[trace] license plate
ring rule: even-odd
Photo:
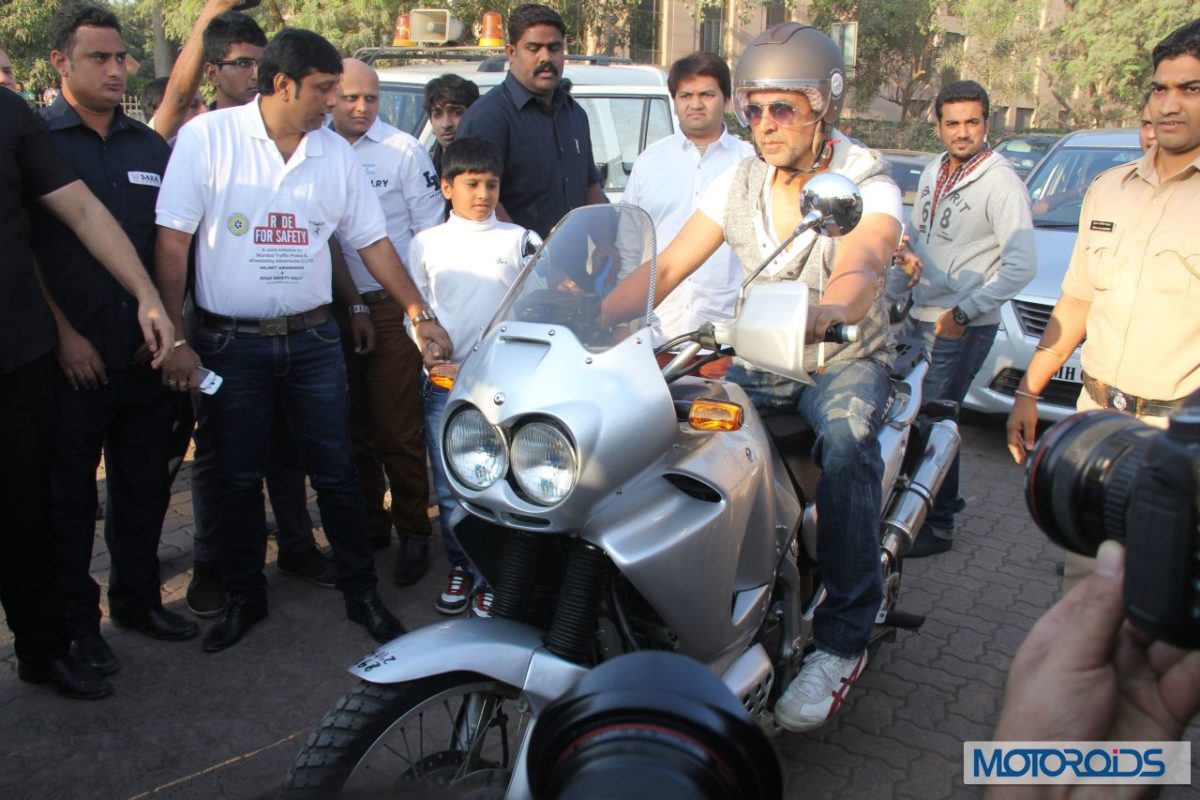
[[[1064,364],[1053,376],[1054,380],[1077,384],[1082,384],[1082,371],[1079,365]]]

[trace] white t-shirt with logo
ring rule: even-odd
[[[327,240],[337,229],[351,250],[363,248],[387,237],[384,213],[351,147],[340,136],[324,127],[306,134],[287,163],[267,133],[259,107],[260,99],[240,107],[215,111],[199,116],[181,129],[157,199],[157,225],[196,235],[196,302],[202,309],[229,317],[268,318],[305,312],[331,302],[331,258]]]
[[[372,127],[352,145],[369,183],[382,205],[387,222],[387,232],[398,254],[405,256],[414,234],[444,222],[445,202],[440,190],[437,173],[427,152],[414,137],[377,118]],[[376,291],[383,288],[370,273],[356,251],[338,234],[350,273],[359,292]]]

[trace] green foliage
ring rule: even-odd
[[[1195,0],[1078,0],[1059,26],[1048,32],[1046,43],[1052,57],[1047,59],[1046,71],[1059,102],[1074,123],[1098,125],[1124,120],[1136,120],[1144,103],[1152,74],[1151,52],[1155,44],[1176,28],[1197,17]],[[1071,89],[1077,85],[1081,91],[1072,97]]]
[[[1195,0],[1067,0],[1063,17],[1041,24],[1043,0],[956,0],[952,9],[970,35],[970,46],[963,54],[951,54],[946,62],[987,86],[994,97],[1001,100],[1029,92],[1035,75],[1040,75],[1055,99],[1054,108],[1038,110],[1037,117],[1042,123],[1060,121],[1074,128],[1134,121],[1141,110],[1152,72],[1150,52],[1163,36],[1197,16]]]
[[[811,0],[809,10],[813,25],[828,32],[833,22],[858,21],[857,65],[853,83],[855,107],[862,110],[878,95],[900,106],[902,128],[917,103],[916,99],[931,88],[937,81],[936,69],[941,49],[939,15],[943,8],[943,0]]]
[[[54,85],[58,76],[48,63],[49,49],[47,32],[51,18],[59,6],[65,4],[66,0],[0,0],[0,44],[10,56],[17,79],[31,88],[39,88]]]
[[[970,48],[947,48],[943,53],[942,64],[984,85],[995,102],[1009,104],[1016,98],[1029,93],[1033,83],[1038,54],[1042,49],[1045,37],[1040,28],[1040,17],[1046,0],[956,0],[949,9],[961,22],[963,31],[969,31]]]

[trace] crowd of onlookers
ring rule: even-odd
[[[195,543],[186,605],[193,616],[218,618],[202,638],[207,653],[232,647],[267,616],[265,483],[273,512],[280,570],[343,593],[347,617],[383,643],[405,632],[376,591],[375,551],[397,543],[392,579],[404,587],[431,569],[430,477],[449,568],[437,610],[490,617],[493,590],[456,542],[450,523],[460,513],[442,464],[439,435],[448,390],[431,376],[469,354],[522,266],[528,230],[542,237],[572,208],[606,202],[584,112],[564,88],[566,26],[557,12],[536,3],[517,7],[508,18],[508,75],[489,93],[451,73],[428,83],[423,105],[437,139],[431,151],[380,117],[380,80],[369,64],[343,57],[317,32],[285,28],[270,38],[231,0],[208,0],[169,77],[146,85],[144,126],[123,112],[128,57],[116,16],[87,2],[57,10],[47,50],[62,87],[36,114],[15,94],[0,91],[0,245],[12,259],[0,278],[0,431],[11,445],[1,468],[0,592],[15,639],[19,676],[79,698],[106,697],[121,663],[101,633],[100,589],[90,574],[98,507],[96,468],[105,459],[104,535],[112,561],[107,602],[112,623],[161,640],[188,640],[201,632],[195,621],[162,606],[157,550],[172,483],[190,449]],[[680,130],[646,149],[632,167],[625,199],[646,209],[660,231],[657,338],[735,313],[740,280],[774,249],[761,280],[804,280],[816,294],[804,335],[816,342],[833,322],[858,322],[863,338],[841,346],[809,345],[810,387],[735,362],[727,374],[765,409],[798,409],[817,433],[819,553],[829,593],[815,620],[816,648],[776,706],[780,725],[806,731],[827,721],[867,663],[865,645],[880,601],[877,543],[882,466],[871,446],[887,400],[891,336],[881,281],[893,259],[908,273],[913,298],[902,323],[930,358],[925,398],[960,403],[998,330],[1000,309],[1037,271],[1029,198],[1015,171],[988,143],[989,94],[973,80],[944,85],[934,102],[936,131],[947,149],[924,170],[910,218],[880,156],[835,129],[845,97],[845,64],[829,36],[792,21],[770,28],[748,45],[734,76],[720,57],[698,52],[673,63],[668,79]],[[1197,246],[1187,215],[1200,199],[1200,21],[1159,43],[1147,112],[1156,140],[1142,160],[1102,175],[1083,200],[1080,237],[1059,301],[1018,390],[1009,444],[1018,461],[1032,445],[1040,390],[1087,334],[1080,408],[1111,408],[1162,421],[1200,382]],[[837,244],[813,234],[790,243],[805,181],[821,170],[849,175],[861,188],[864,218]],[[908,558],[951,550],[960,501],[955,463]],[[604,297],[604,315],[645,305],[647,266]],[[305,479],[315,494],[330,552],[316,546]],[[731,100],[755,147],[730,135],[723,118]],[[5,87],[16,90],[7,57],[0,54]]]

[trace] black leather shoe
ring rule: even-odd
[[[404,634],[407,630],[400,622],[384,605],[376,590],[372,589],[356,597],[346,596],[345,601],[347,616],[351,621],[363,625],[374,639],[381,643],[386,643]]]
[[[197,623],[186,619],[178,614],[159,608],[134,617],[113,617],[112,621],[118,627],[137,631],[150,637],[162,640],[177,641],[187,640],[198,634],[199,630]]]
[[[210,629],[203,639],[203,651],[208,652],[218,652],[238,643],[252,626],[268,616],[266,599],[254,599],[232,595],[227,602],[224,617]]]
[[[402,538],[400,542],[399,551],[394,570],[394,580],[397,585],[406,586],[418,582],[428,571],[430,562],[429,555],[429,542],[424,539]]]
[[[73,658],[89,667],[99,675],[104,676],[114,674],[120,670],[121,664],[109,646],[99,634],[85,636],[73,641],[70,646],[70,653]]]
[[[18,676],[23,681],[38,684],[52,684],[59,693],[70,698],[93,700],[106,697],[113,692],[113,687],[89,666],[71,655],[67,655],[43,665],[18,660]]]
[[[198,617],[209,618],[221,615],[224,611],[226,599],[225,592],[222,586],[216,563],[196,561],[193,565],[193,572],[186,591],[186,603],[190,612]]]
[[[278,569],[282,572],[302,578],[318,586],[329,588],[334,588],[337,574],[337,566],[332,559],[314,547],[299,553],[289,553],[280,551],[276,563]]]
[[[952,550],[953,540],[939,536],[929,531],[919,533],[917,540],[908,553],[902,557],[906,559],[918,559],[943,553]]]

